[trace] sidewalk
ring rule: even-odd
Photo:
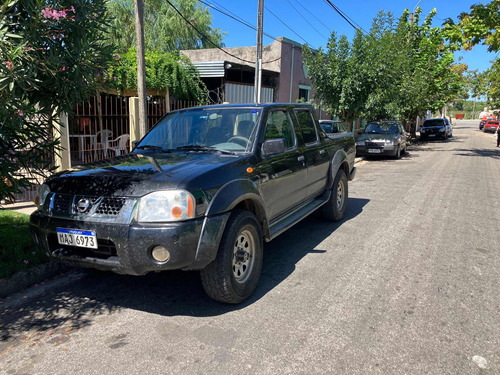
[[[8,204],[4,204],[0,206],[0,209],[11,210],[30,215],[33,212],[37,209],[36,205],[32,202],[18,202],[20,203]]]

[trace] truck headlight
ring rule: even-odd
[[[35,199],[35,204],[39,207],[37,208],[42,208],[44,204],[46,199],[50,192],[50,189],[48,185],[46,184],[42,184],[38,189],[38,194]]]
[[[182,190],[172,190],[168,191],[157,191],[146,195],[140,198],[138,206],[137,222],[165,222],[180,221],[194,218],[195,212],[195,201],[193,197],[189,192]]]
[[[356,142],[356,145],[359,146],[364,146],[365,144],[365,142],[363,141],[360,141]]]

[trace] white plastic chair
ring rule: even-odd
[[[104,157],[108,157],[108,148],[110,144],[113,133],[111,130],[107,129],[103,129],[103,130],[98,131],[95,137],[96,138],[92,138],[92,147],[94,150],[94,157],[96,158],[99,150],[103,150]]]
[[[115,156],[117,156],[121,155],[122,151],[123,150],[126,154],[128,151],[128,146],[127,144],[130,138],[129,134],[124,134],[109,142],[109,149],[114,151],[115,152]]]

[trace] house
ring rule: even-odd
[[[215,103],[227,102],[232,103],[252,103],[254,99],[254,91],[256,47],[238,47],[219,49],[215,48],[211,49],[181,50],[181,54],[189,58],[193,64],[198,70],[201,78],[209,89],[211,101]],[[262,90],[261,94],[262,102],[295,102],[300,99],[307,101],[313,99],[315,91],[310,80],[307,75],[307,71],[302,56],[302,44],[284,37],[280,37],[269,45],[263,47]],[[323,117],[328,118],[327,114],[322,113]]]

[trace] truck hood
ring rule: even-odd
[[[240,160],[244,156],[219,154],[215,152],[183,152],[161,153],[147,152],[143,153],[132,153],[117,157],[76,167],[51,176],[46,182],[52,192],[77,195],[108,196],[141,196],[152,191],[158,190],[182,188],[186,181],[227,165]]]

